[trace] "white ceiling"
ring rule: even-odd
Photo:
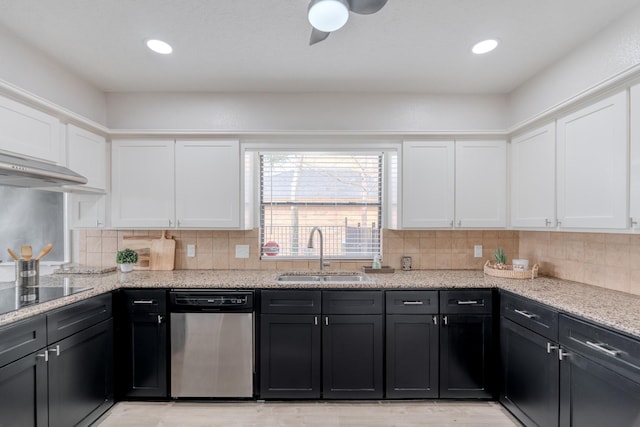
[[[587,41],[605,27],[640,3],[636,0],[392,0],[377,14],[365,16],[352,14],[347,25],[319,44],[308,46],[310,27],[305,16],[309,0],[0,0],[0,26],[39,49],[100,89],[108,92],[161,91],[354,92],[418,92],[456,94],[501,94],[510,92],[535,74]],[[502,44],[492,53],[478,57],[469,52],[472,44],[486,38],[499,38]],[[175,52],[167,57],[149,52],[144,44],[146,38],[160,38],[172,44]]]

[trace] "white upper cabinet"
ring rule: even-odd
[[[557,183],[558,221],[561,228],[610,228],[623,229],[628,227],[628,120],[628,105],[626,90],[558,120],[557,127],[557,170],[558,176]]]
[[[452,227],[454,218],[455,151],[453,141],[407,141],[403,143],[402,164],[402,228],[425,228]]]
[[[640,137],[640,85],[636,85],[631,88],[630,107],[630,189],[630,213],[633,229],[640,229]]]
[[[556,211],[555,176],[556,164],[555,160],[556,152],[556,131],[555,122],[513,138],[511,144],[510,161],[511,181],[511,225],[516,228],[544,228],[556,226]]]
[[[40,111],[7,98],[0,97],[0,149],[11,153],[40,159],[55,163],[61,163],[60,134],[60,124],[58,119]]]
[[[477,141],[456,141],[455,150],[456,162],[455,227],[468,228],[506,228],[507,159],[506,140],[479,140]]]
[[[174,204],[174,140],[113,140],[112,145],[112,168],[111,223],[113,227],[144,228],[170,228],[175,226]]]
[[[88,180],[87,184],[80,186],[90,190],[94,190],[100,192],[105,192],[107,188],[107,147],[105,138],[71,124],[67,125],[67,166],[72,170],[86,177]]]
[[[217,140],[213,141],[189,140],[176,141],[175,158],[176,211],[177,227],[231,228],[238,228],[240,224],[240,157],[239,140]]]
[[[69,195],[70,206],[69,215],[70,227],[74,229],[79,228],[104,228],[106,225],[106,210],[105,195],[95,194],[81,194],[73,193]]]

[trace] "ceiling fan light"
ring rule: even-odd
[[[349,7],[346,0],[314,0],[309,4],[308,15],[308,20],[313,27],[324,32],[333,32],[345,25],[349,17]]]

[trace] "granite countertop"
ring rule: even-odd
[[[92,275],[58,274],[40,277],[40,286],[69,286],[90,287],[91,289],[52,301],[23,308],[0,316],[0,326],[107,292],[120,288],[256,288],[268,289],[303,288],[313,289],[340,288],[358,289],[377,288],[400,289],[473,288],[501,288],[551,306],[567,313],[574,314],[640,338],[640,296],[619,292],[584,284],[540,276],[534,280],[503,279],[484,275],[483,271],[457,270],[427,270],[381,274],[366,274],[364,282],[350,283],[340,282],[326,283],[293,282],[281,283],[276,282],[277,271],[237,270],[177,270],[173,271],[136,271],[129,273],[116,272]],[[13,283],[0,283],[0,288],[13,286]]]

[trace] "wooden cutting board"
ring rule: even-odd
[[[150,257],[149,266],[150,270],[173,270],[175,265],[175,249],[176,243],[174,239],[170,237],[168,238],[164,230],[160,239],[155,239],[151,240]]]

